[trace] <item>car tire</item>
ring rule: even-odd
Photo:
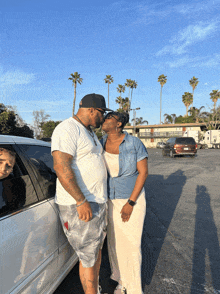
[[[195,158],[195,154],[189,156],[192,158]]]
[[[174,158],[174,155],[172,150],[170,150],[170,157],[173,158]]]

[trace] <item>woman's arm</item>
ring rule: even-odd
[[[137,169],[139,173],[133,190],[129,199],[135,202],[139,196],[140,193],[143,187],[145,182],[148,175],[148,165],[147,158],[144,158],[144,159],[138,162],[137,163]],[[133,210],[133,206],[132,206],[127,202],[123,207],[121,211],[121,217],[123,222],[125,222],[129,220],[132,212]]]
[[[133,190],[129,199],[135,202],[136,202],[137,199],[143,187],[145,182],[148,175],[148,165],[147,158],[144,158],[144,159],[138,162],[137,163],[137,169],[139,174],[136,180],[136,182]]]

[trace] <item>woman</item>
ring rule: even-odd
[[[144,184],[148,174],[147,162],[148,154],[146,149],[142,142],[136,137],[130,136],[127,132],[123,132],[123,128],[129,120],[129,115],[125,113],[111,112],[106,115],[105,120],[101,129],[107,133],[101,140],[104,150],[104,156],[109,176],[108,179],[108,194],[109,198],[108,229],[107,234],[108,246],[108,250],[112,274],[111,278],[119,283],[114,293],[142,294],[141,277],[141,263],[142,259],[141,252],[141,240],[146,209],[145,195],[144,188]]]

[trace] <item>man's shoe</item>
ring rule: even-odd
[[[127,294],[126,289],[121,285],[119,283],[114,292],[114,294]]]

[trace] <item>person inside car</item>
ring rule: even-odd
[[[13,170],[16,160],[16,156],[15,152],[14,152],[9,149],[4,148],[0,147],[0,197],[0,215],[8,210],[7,199],[7,198],[5,195],[5,193],[4,180],[8,178],[8,179],[12,178],[12,175],[11,174]]]
[[[15,164],[16,158],[16,153],[10,150],[5,148],[0,148],[0,180],[1,180],[8,177],[13,170],[13,168]]]

